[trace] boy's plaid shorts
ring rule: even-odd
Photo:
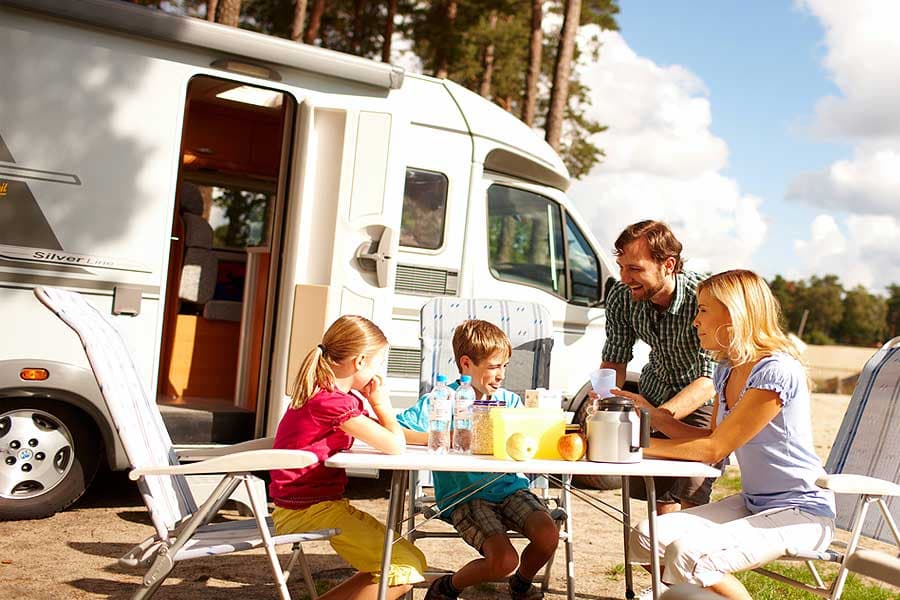
[[[529,516],[536,511],[548,512],[545,502],[527,489],[522,489],[515,492],[498,504],[479,498],[473,499],[458,506],[451,515],[451,522],[464,541],[480,552],[486,539],[494,535],[512,530],[523,534],[525,523]]]

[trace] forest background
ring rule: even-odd
[[[588,117],[591,101],[574,66],[582,56],[595,57],[603,50],[598,38],[577,38],[581,26],[596,25],[599,30],[617,30],[617,0],[383,0],[125,0],[159,9],[386,62],[401,53],[412,55],[423,72],[442,78],[448,78],[489,99],[534,128],[561,155],[572,177],[580,180],[605,158],[602,139],[606,126]],[[900,285],[888,284],[880,295],[862,286],[846,289],[835,274],[790,281],[777,274],[769,283],[782,305],[785,325],[808,343],[873,346],[900,334]]]

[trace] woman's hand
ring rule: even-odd
[[[623,397],[633,401],[636,409],[640,409],[643,408],[648,410],[652,416],[657,410],[654,406],[641,395],[630,392],[618,388],[614,388],[610,391],[613,395]]]

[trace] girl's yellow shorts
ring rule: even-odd
[[[331,538],[330,542],[335,552],[347,561],[356,570],[372,574],[375,581],[379,579],[386,526],[367,513],[352,506],[346,499],[330,501],[324,501],[304,509],[296,510],[275,507],[272,515],[277,535],[318,529],[335,528],[342,530],[340,534]],[[423,581],[426,568],[426,560],[424,554],[406,539],[398,539],[393,546],[388,581],[389,586],[412,584]]]

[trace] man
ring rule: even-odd
[[[615,253],[621,281],[614,284],[607,294],[606,327],[607,338],[603,349],[601,368],[615,369],[617,386],[624,386],[627,364],[632,358],[634,345],[639,338],[651,347],[649,359],[640,376],[640,396],[619,390],[615,394],[635,399],[639,403],[642,398],[688,424],[703,428],[710,427],[713,407],[709,401],[714,396],[713,377],[716,363],[701,347],[692,323],[697,313],[696,286],[704,277],[700,274],[682,269],[681,244],[664,222],[647,220],[630,225],[620,234],[615,243]],[[656,478],[657,512],[663,514],[707,503],[714,478]],[[642,478],[632,478],[632,496],[639,497],[645,494]]]

